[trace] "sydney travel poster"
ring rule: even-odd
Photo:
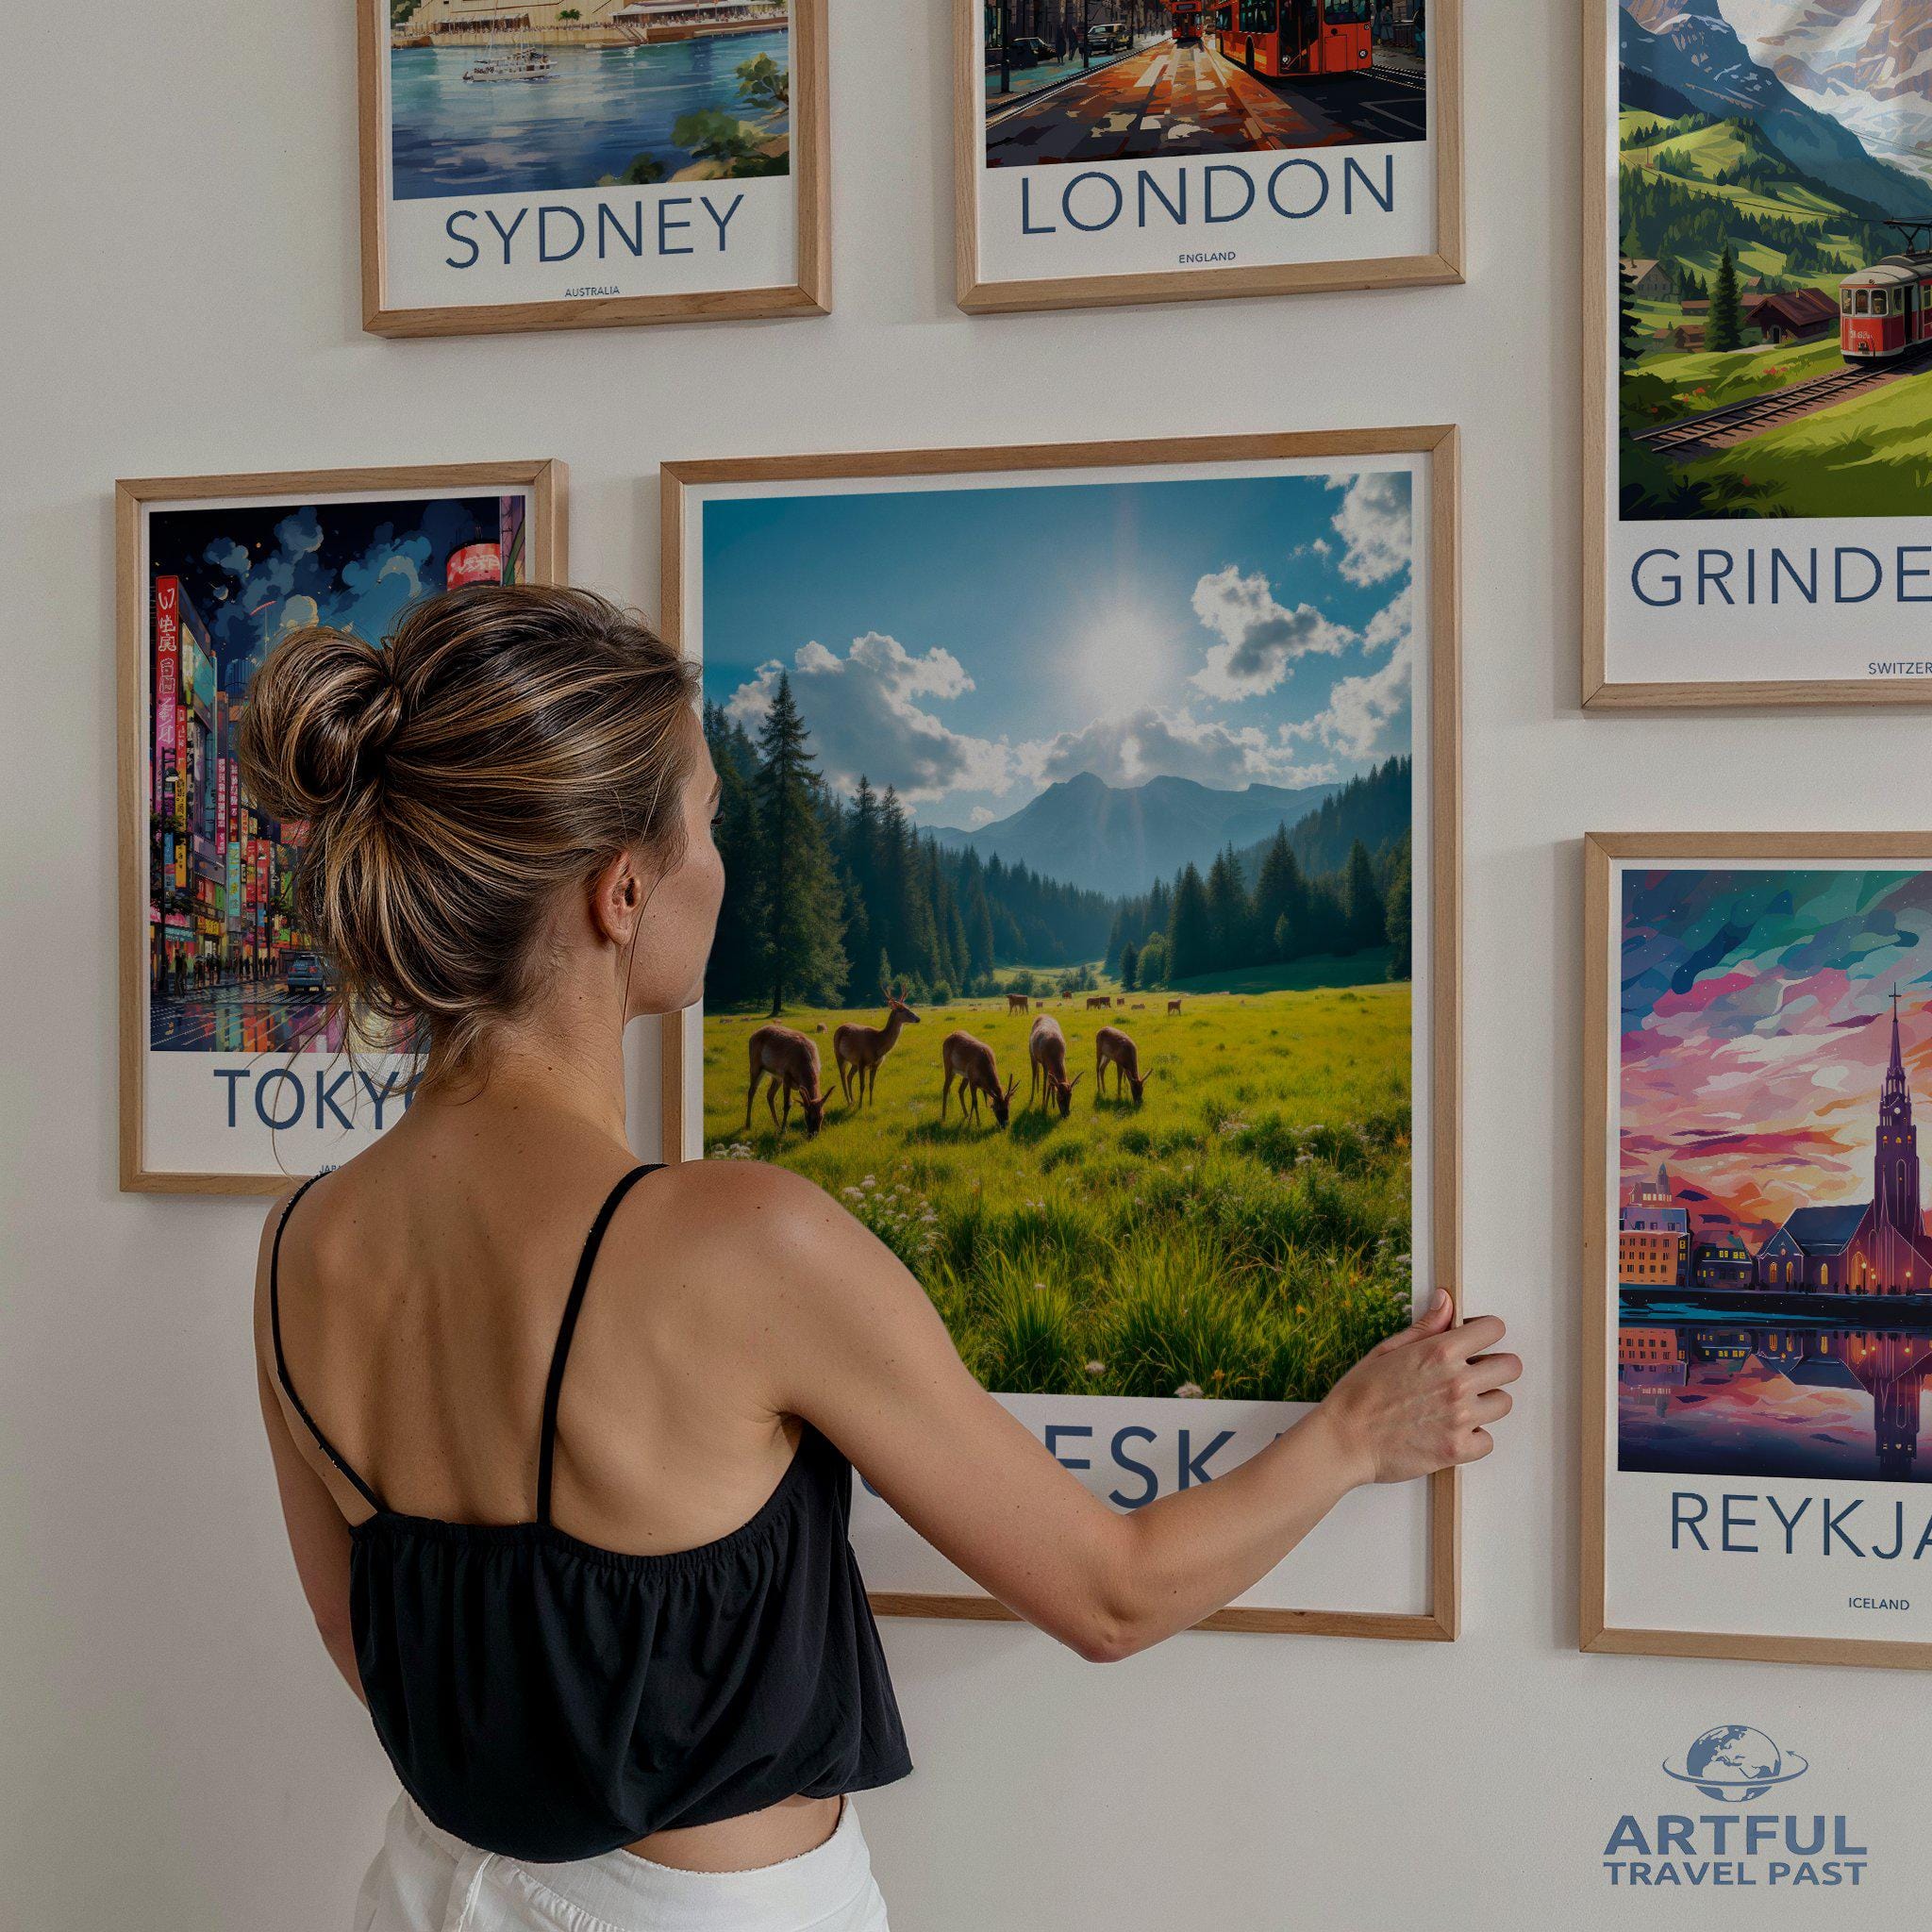
[[[532,0],[508,9],[489,0],[363,0],[378,8],[383,105],[377,154],[386,202],[386,308],[550,302],[754,288],[791,280],[792,26],[789,0]]]
[[[148,1161],[157,1168],[216,1172],[311,1172],[314,1148],[341,1134],[373,1129],[400,1107],[408,1069],[365,1036],[359,1073],[341,1058],[343,1027],[330,1015],[331,968],[298,917],[292,888],[308,828],[264,812],[240,782],[238,742],[253,676],[290,633],[323,624],[380,642],[413,602],[458,585],[520,580],[526,575],[531,492],[510,486],[498,492],[157,502],[144,516],[143,588],[146,613],[142,741],[146,804],[143,1085]]]
[[[978,105],[980,279],[990,282],[1291,264],[1334,259],[1425,255],[1435,246],[1432,43],[1453,9],[1407,0],[1006,0],[979,4],[978,71],[970,77]]]
[[[1236,475],[748,495],[706,501],[701,519],[706,725],[723,789],[718,834],[728,882],[704,1003],[702,1146],[709,1158],[776,1160],[812,1176],[860,1217],[919,1277],[976,1374],[993,1391],[1062,1396],[1312,1401],[1410,1309],[1415,1195],[1412,981],[1418,950],[1413,687],[1424,609],[1415,572],[1418,476],[1403,465]]]
[[[1888,642],[1896,621],[1932,594],[1932,545],[1923,521],[1932,432],[1926,369],[1932,327],[1932,23],[1915,0],[1620,0],[1601,11],[1612,38],[1607,108],[1608,231],[1603,237],[1607,326],[1608,588],[1611,681],[1923,677],[1922,653]]]

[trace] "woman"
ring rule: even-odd
[[[626,1022],[697,999],[724,883],[709,827],[718,790],[695,711],[694,672],[633,619],[583,591],[475,587],[416,606],[383,650],[323,629],[291,638],[255,677],[241,733],[243,782],[266,811],[308,825],[297,914],[334,966],[334,998],[427,1053],[408,1112],[364,1153],[277,1203],[262,1233],[256,1315],[260,1395],[295,1561],[326,1649],[369,1712],[405,1787],[364,1889],[358,1928],[674,1925],[696,1932],[877,1932],[886,1923],[850,1794],[906,1775],[911,1763],[845,1529],[854,1463],[897,1512],[993,1596],[1089,1659],[1120,1659],[1195,1623],[1259,1580],[1356,1484],[1407,1480],[1486,1454],[1519,1368],[1489,1317],[1452,1330],[1447,1301],[1356,1366],[1319,1407],[1238,1470],[1124,1516],[1097,1502],[968,1373],[924,1292],[887,1249],[813,1185],[781,1169],[731,1161],[641,1170],[625,1145],[622,1038]]]

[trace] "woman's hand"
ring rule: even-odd
[[[1453,1327],[1453,1303],[1441,1290],[1432,1307],[1411,1325],[1382,1341],[1337,1382],[1318,1410],[1340,1441],[1346,1464],[1358,1483],[1396,1483],[1481,1458],[1494,1446],[1488,1429],[1510,1412],[1512,1401],[1505,1386],[1522,1375],[1522,1360],[1512,1354],[1488,1352],[1505,1336],[1504,1323],[1492,1316],[1478,1317]]]

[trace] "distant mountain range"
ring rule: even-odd
[[[1874,157],[1849,125],[1851,113],[1837,116],[1807,103],[1770,65],[1759,65],[1714,0],[1624,0],[1620,38],[1624,105],[1674,114],[1690,108],[1721,118],[1749,120],[1787,160],[1810,178],[1877,215],[1932,216],[1932,180]],[[1763,26],[1772,18],[1769,6],[1754,5],[1739,13]],[[1826,12],[1838,0],[1825,0],[1813,10]],[[1818,75],[1820,97],[1831,91]],[[1857,0],[1868,14],[1874,0]],[[1924,13],[1923,0],[1914,0],[1914,11]],[[1841,76],[1837,85],[1849,91],[1849,79]]]
[[[1761,66],[1769,67],[1796,97],[1849,128],[1872,155],[1920,175],[1932,175],[1932,12],[1922,0],[1720,0],[1725,18]]]
[[[1090,773],[1054,783],[1016,813],[974,830],[927,827],[943,849],[971,849],[986,859],[994,856],[1074,886],[1122,897],[1141,893],[1191,863],[1205,870],[1229,843],[1241,848],[1268,839],[1280,824],[1296,824],[1341,790],[1336,784],[1284,788],[1256,783],[1239,791],[1217,790],[1187,778],[1161,776],[1132,788],[1115,788]]]

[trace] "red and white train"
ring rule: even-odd
[[[1896,223],[1908,244],[1905,252],[1890,255],[1842,278],[1840,292],[1840,347],[1846,361],[1866,363],[1900,358],[1932,339],[1932,251],[1921,245],[1928,236],[1925,225]]]

